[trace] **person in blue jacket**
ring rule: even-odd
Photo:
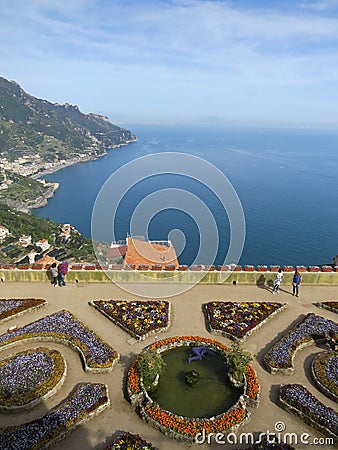
[[[302,279],[302,278],[298,270],[296,270],[293,277],[293,283],[292,281],[293,289],[293,295],[299,296],[299,287],[301,283]]]

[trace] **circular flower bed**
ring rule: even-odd
[[[136,357],[132,363],[128,372],[127,381],[127,390],[129,398],[133,406],[137,406],[142,418],[165,434],[177,440],[195,442],[196,435],[201,432],[210,433],[227,432],[235,430],[239,425],[248,420],[250,414],[246,408],[246,402],[251,406],[257,406],[259,397],[259,387],[256,375],[252,366],[248,365],[247,367],[244,393],[236,404],[227,411],[214,417],[209,418],[183,417],[163,409],[153,401],[145,390],[143,384],[138,368],[138,357]],[[159,354],[172,348],[193,345],[204,345],[215,352],[223,354],[229,351],[229,348],[219,342],[212,339],[204,338],[197,336],[181,336],[169,338],[156,342],[145,349],[144,352],[155,349]]]
[[[242,341],[249,335],[265,323],[270,318],[277,313],[285,309],[287,305],[286,304],[267,302],[239,302],[241,303],[213,301],[206,304],[204,308],[208,325],[210,330],[232,339]]]
[[[46,348],[38,348],[17,353],[7,358],[0,361],[0,409],[5,410],[13,410],[21,408],[30,408],[55,393],[57,389],[64,381],[66,374],[66,364],[64,359],[60,352],[56,350],[50,350]]]
[[[157,332],[167,330],[169,326],[170,308],[169,302],[165,301],[113,301],[100,300],[88,302],[89,304],[97,309],[103,314],[117,325],[136,339],[141,340],[146,338],[150,335]]]
[[[338,354],[333,352],[323,352],[315,357],[312,363],[312,374],[315,382],[320,390],[326,395],[336,401],[338,400]]]

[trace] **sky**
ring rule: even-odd
[[[274,123],[297,125],[338,124],[338,0],[111,0],[1,0],[0,29],[0,76],[16,81],[30,94],[53,102],[77,104],[84,113],[92,112],[107,115],[112,122],[124,125],[132,124],[166,124],[185,123],[190,124],[253,123]]]

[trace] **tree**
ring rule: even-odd
[[[248,364],[252,361],[253,357],[251,353],[241,348],[241,346],[236,342],[234,342],[231,347],[230,351],[227,354],[227,361],[229,368],[229,374],[237,381],[241,383],[242,382],[246,372],[246,368]]]
[[[162,356],[154,350],[150,350],[140,354],[138,358],[138,364],[140,375],[142,378],[144,387],[147,391],[152,389],[156,376],[161,374],[164,366],[164,362]]]

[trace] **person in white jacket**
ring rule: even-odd
[[[278,272],[275,279],[273,288],[272,293],[273,295],[276,291],[277,293],[281,292],[279,290],[280,286],[283,276],[283,272],[281,268],[279,268]]]
[[[52,277],[51,283],[54,287],[57,286],[58,280],[58,269],[56,263],[53,263],[50,267],[51,279]]]

